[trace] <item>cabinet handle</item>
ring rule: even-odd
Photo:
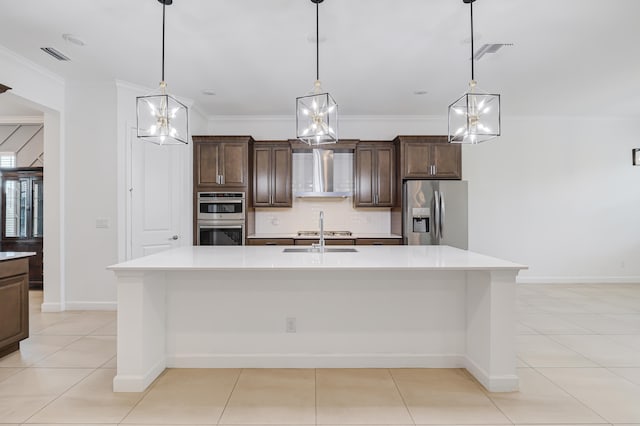
[[[434,165],[433,167],[434,169],[434,173],[432,174],[437,175],[437,165]]]

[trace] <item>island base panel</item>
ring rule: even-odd
[[[511,391],[517,389],[514,318],[516,271],[431,271],[411,270],[238,270],[163,272],[118,272],[118,371],[114,381],[114,391],[143,391],[166,367],[185,368],[229,368],[234,367],[275,368],[410,367],[467,368],[489,391]],[[296,318],[296,333],[286,333],[285,318]]]

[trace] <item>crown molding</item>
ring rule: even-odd
[[[44,124],[44,116],[0,116],[0,124]]]
[[[40,65],[16,53],[2,45],[0,45],[0,54],[7,56],[11,58],[20,64],[24,66],[53,80],[63,86],[65,85],[65,79],[61,76]]]

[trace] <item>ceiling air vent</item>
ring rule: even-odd
[[[66,56],[57,50],[51,47],[42,47],[41,50],[50,55],[56,59],[60,61],[68,61],[71,59]]]
[[[481,59],[485,54],[498,52],[502,47],[509,46],[513,46],[513,43],[496,43],[494,44],[485,44],[478,49],[474,54],[474,59],[477,61]]]

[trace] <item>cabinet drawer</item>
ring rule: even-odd
[[[355,245],[355,239],[325,239],[325,245],[329,246],[330,245]],[[310,245],[319,243],[319,239],[295,239],[295,245]]]
[[[249,245],[254,246],[263,246],[286,245],[294,245],[294,240],[291,238],[275,238],[271,239],[267,238],[251,238],[247,240]]]
[[[402,245],[402,238],[358,238],[356,241],[356,245]]]

